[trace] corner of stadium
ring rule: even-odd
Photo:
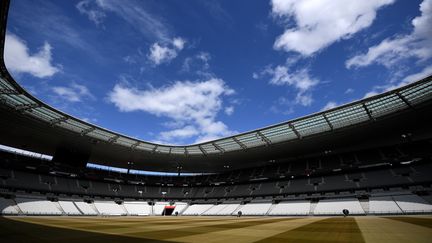
[[[207,142],[185,146],[173,146],[143,141],[99,127],[69,115],[46,104],[30,94],[14,80],[4,64],[4,49],[9,0],[1,0],[0,7],[0,144],[13,148],[31,151],[34,155],[0,150],[0,242],[7,242],[226,242],[343,242],[430,242],[432,236],[432,76],[393,90],[334,108],[263,128]]]

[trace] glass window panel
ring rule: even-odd
[[[174,154],[185,154],[185,150],[184,147],[174,147],[171,149],[171,153]]]
[[[264,129],[260,131],[263,135],[269,139],[272,143],[276,143],[290,140],[294,139],[298,139],[296,135],[290,127],[286,124],[282,124],[277,126],[269,128]]]
[[[88,136],[99,139],[106,141],[107,141],[111,138],[115,136],[115,134],[99,129],[96,128],[96,129],[86,134],[88,135]]]
[[[241,146],[231,138],[227,138],[216,142],[214,143],[216,144],[222,148],[226,151],[231,151],[240,150],[241,148]]]
[[[132,139],[127,138],[122,136],[121,136],[117,139],[116,143],[124,146],[130,147],[135,144],[136,144],[137,141]]]
[[[422,84],[400,92],[402,96],[404,96],[410,103],[414,105],[422,102],[425,100],[431,99],[432,93],[432,80],[430,81]]]
[[[326,115],[332,125],[333,125],[334,129],[335,129],[355,124],[370,120],[370,119],[367,113],[362,104],[357,104],[353,105],[336,110],[326,113]]]
[[[198,146],[189,146],[191,147],[187,147],[188,154],[193,155],[202,155],[203,153],[199,148]]]
[[[408,107],[396,94],[392,94],[373,100],[369,101],[365,103],[372,116],[375,118],[388,114],[392,113],[399,110],[404,109]]]
[[[166,146],[157,146],[156,151],[156,152],[160,153],[164,153],[168,154],[170,151],[170,147]]]
[[[315,116],[293,122],[292,124],[302,137],[323,132],[330,131],[331,129],[329,125],[325,119],[322,115],[315,115]]]
[[[216,147],[209,143],[205,144],[201,145],[201,146],[208,154],[219,153],[220,153],[220,151],[216,149]]]
[[[242,135],[236,136],[237,139],[248,148],[260,146],[266,145],[266,144],[262,139],[256,132],[251,132],[253,133],[249,133]]]
[[[147,143],[141,143],[135,148],[137,149],[147,151],[153,151],[153,149],[154,149],[156,145]]]

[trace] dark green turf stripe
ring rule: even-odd
[[[173,238],[190,236],[192,235],[203,234],[222,231],[232,229],[236,229],[254,226],[258,225],[262,225],[276,222],[289,221],[297,218],[283,218],[285,219],[277,218],[266,218],[264,219],[244,221],[244,218],[238,220],[239,222],[228,222],[221,221],[221,224],[209,225],[198,226],[181,228],[176,229],[175,224],[171,229],[163,230],[156,230],[148,232],[136,232],[127,234],[125,235],[140,236],[144,236],[148,238],[160,239],[165,240]],[[178,221],[178,225],[182,225],[182,223]]]
[[[308,224],[264,239],[256,242],[326,242],[364,242],[362,234],[354,218],[350,217],[345,218],[331,218],[325,219]]]
[[[425,227],[432,228],[432,218],[413,217],[384,217],[387,219],[395,220],[403,222],[417,225]]]
[[[197,225],[204,223],[209,223],[218,222],[223,223],[238,222],[238,219],[234,218],[224,218],[222,217],[218,219],[188,219],[179,217],[174,220],[166,218],[159,220],[147,220],[146,218],[142,218],[142,220],[111,220],[102,219],[99,221],[80,221],[80,219],[75,219],[68,221],[62,220],[52,221],[50,220],[44,222],[52,225],[65,226],[80,229],[102,230],[106,229],[127,228],[132,228],[135,226],[147,226],[162,225],[166,226],[170,225],[174,228],[180,224],[187,224],[192,226]]]
[[[6,218],[0,217],[0,242],[5,243],[27,243],[31,242],[44,243],[68,243],[77,242],[81,243],[112,242],[121,243],[125,242],[130,243],[164,243],[167,241],[154,240],[156,239],[137,238],[128,236],[113,235],[89,232],[83,231],[53,227],[17,221]]]

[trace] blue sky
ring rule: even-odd
[[[172,144],[189,144],[239,133],[295,118],[388,90],[432,74],[432,0],[371,0],[367,1],[325,0],[316,1],[272,0],[250,1],[246,0],[196,1],[169,0],[165,1],[110,0],[58,1],[13,0],[11,4],[8,22],[5,57],[7,66],[17,81],[39,99],[69,114],[114,131],[149,141]]]

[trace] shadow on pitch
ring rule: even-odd
[[[62,228],[52,227],[18,221],[4,217],[0,217],[0,238],[2,243],[8,243],[12,242],[16,243],[41,242],[56,242],[64,243],[75,242],[84,243],[107,242],[114,242],[118,243],[127,242],[152,242],[159,243],[168,242],[152,239],[140,238],[128,237],[130,236],[113,235],[98,233]]]

